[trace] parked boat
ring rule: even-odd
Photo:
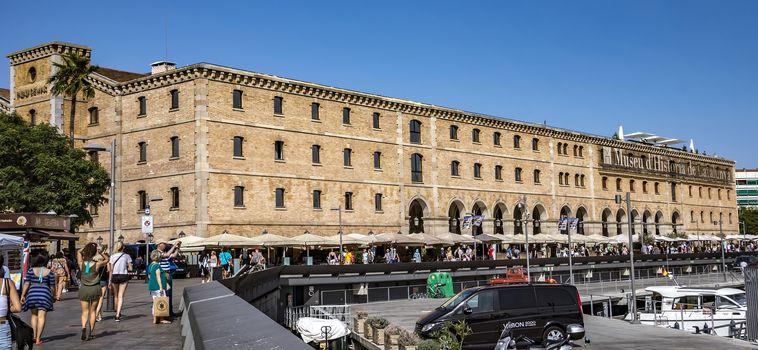
[[[639,319],[641,323],[690,331],[701,331],[706,330],[710,333],[722,336],[735,336],[736,330],[743,329],[746,318],[747,300],[745,291],[735,288],[692,288],[676,286],[653,286],[645,289],[653,294],[651,302],[646,302],[645,310],[639,313]],[[626,319],[631,321],[631,315],[627,314]]]

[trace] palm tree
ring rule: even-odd
[[[97,70],[99,66],[90,65],[88,58],[77,53],[62,56],[65,62],[61,63],[52,63],[57,71],[48,81],[51,86],[51,90],[52,94],[65,96],[71,99],[70,124],[69,122],[70,143],[73,148],[74,144],[74,127],[76,107],[77,102],[76,97],[81,93],[82,98],[87,99],[94,97],[95,91],[91,83],[88,79],[89,75]]]

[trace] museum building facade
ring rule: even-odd
[[[168,61],[151,64],[149,73],[132,73],[101,67],[89,77],[97,90],[93,99],[77,99],[75,134],[78,148],[88,143],[108,146],[116,139],[116,236],[123,235],[127,241],[141,240],[140,219],[151,198],[161,197],[163,201],[151,203],[157,240],[175,237],[181,232],[207,237],[225,231],[254,237],[264,231],[289,236],[308,232],[325,235],[336,234],[341,223],[344,233],[393,232],[520,234],[528,224],[529,233],[559,232],[558,218],[578,218],[577,233],[611,236],[627,232],[627,215],[632,217],[634,233],[658,234],[685,233],[718,233],[720,219],[725,233],[737,233],[737,210],[733,161],[643,142],[627,141],[338,88],[210,64],[200,64],[178,67]],[[47,81],[65,55],[76,53],[90,58],[90,48],[56,41],[10,54],[11,87],[0,100],[0,108],[16,113],[32,123],[49,123],[68,133],[69,98],[51,95]],[[109,206],[93,208],[94,222],[79,229],[89,239],[108,235]],[[467,214],[483,216],[482,225],[466,229],[462,221]],[[91,158],[110,170],[110,154],[91,151]],[[631,192],[631,212],[613,200],[616,195]],[[531,221],[521,222],[527,212]]]

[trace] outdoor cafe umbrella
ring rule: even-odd
[[[180,242],[181,242],[182,245],[187,246],[191,245],[196,242],[203,240],[205,238],[193,235],[186,235],[186,236],[179,238],[174,239],[169,242],[173,244]]]
[[[454,243],[455,244],[468,243],[473,244],[478,240],[472,236],[468,235],[452,233],[451,232],[447,232],[436,236],[437,238]]]
[[[360,246],[367,245],[374,243],[374,241],[371,237],[357,233],[352,233],[348,234],[342,234],[342,245],[358,245]],[[328,237],[331,242],[339,244],[340,240],[340,234],[336,234]]]
[[[504,239],[496,235],[484,234],[480,234],[473,237],[474,238],[479,241],[485,243],[498,243],[503,241]]]
[[[306,251],[308,257],[309,255],[309,247],[314,246],[326,245],[335,243],[334,241],[327,237],[312,234],[307,231],[303,234],[293,237],[289,239],[290,243],[286,245],[297,246],[306,246]]]
[[[413,245],[417,246],[426,244],[422,241],[417,238],[410,235],[403,234],[398,232],[399,233],[387,233],[379,234],[377,238],[383,241],[383,242],[401,245],[409,245],[409,246]]]
[[[263,231],[261,235],[250,237],[254,245],[258,245],[267,247],[274,246],[286,245],[290,242],[291,238],[282,236],[276,234],[268,233],[267,231]]]
[[[221,234],[205,238],[190,244],[190,246],[222,246],[226,247],[237,246],[250,246],[255,245],[253,240],[248,237],[246,237],[228,233],[229,232],[225,231]]]
[[[434,235],[423,233],[415,233],[410,235],[419,240],[426,245],[451,245],[455,242],[443,239]]]

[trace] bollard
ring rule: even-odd
[[[613,318],[613,312],[612,308],[613,306],[611,297],[608,297],[609,308],[609,312],[610,318]]]
[[[702,332],[706,334],[710,334],[710,329],[707,323],[708,322],[705,322],[703,328],[702,327]]]
[[[590,294],[590,314],[594,316],[594,305],[593,298],[592,294]]]
[[[679,323],[677,322],[676,321],[673,327],[671,328],[676,329],[678,330],[679,328]]]

